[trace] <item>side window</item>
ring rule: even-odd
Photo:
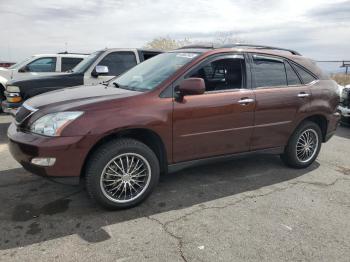
[[[108,66],[109,71],[108,75],[113,76],[117,76],[124,72],[133,67],[137,64],[135,54],[132,52],[113,52],[104,57],[99,63],[98,65]]]
[[[283,60],[265,56],[253,55],[253,68],[255,83],[255,87],[266,87],[283,86],[287,86],[287,82],[286,73]]]
[[[206,91],[213,91],[234,89],[238,89],[243,88],[243,81],[244,63],[244,59],[230,58],[225,58],[216,60],[205,65],[196,70],[195,72],[191,73],[189,77],[194,77],[203,78],[205,82],[206,86]]]
[[[64,72],[72,69],[84,59],[82,58],[76,58],[66,57],[62,57],[61,60],[61,71]]]
[[[151,58],[159,54],[160,53],[150,52],[143,52],[143,56],[144,60],[150,59]]]
[[[293,85],[300,85],[301,83],[299,78],[294,70],[289,63],[290,62],[285,61],[285,67],[287,76],[287,80],[288,86]]]
[[[44,58],[40,58],[30,63],[26,66],[29,72],[55,72],[56,70],[56,58],[54,57],[46,57]]]
[[[301,78],[304,84],[307,84],[315,80],[316,80],[316,78],[306,71],[301,67],[293,63],[293,66]]]

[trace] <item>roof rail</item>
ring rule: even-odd
[[[177,49],[213,49],[215,48],[213,44],[211,43],[205,43],[203,44],[194,44],[183,46]]]
[[[286,51],[289,52],[294,55],[301,55],[299,52],[289,49],[282,48],[269,46],[260,45],[246,44],[242,44],[236,43],[238,44],[226,44],[219,47],[222,48],[234,48],[238,47],[247,48],[261,49],[276,50]]]
[[[87,53],[83,53],[71,52],[65,51],[63,52],[59,52],[56,54],[69,54],[84,55],[90,55]]]

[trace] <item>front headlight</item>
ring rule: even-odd
[[[20,92],[20,88],[17,86],[9,85],[7,86],[6,87],[6,91],[9,92],[14,93],[18,93]]]
[[[33,123],[31,124],[30,129],[31,132],[48,136],[60,136],[61,133],[66,126],[73,121],[83,114],[83,112],[77,111],[73,112],[61,112],[48,114],[40,118]]]

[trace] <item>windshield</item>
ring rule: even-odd
[[[91,54],[82,61],[75,67],[72,70],[72,72],[83,73],[89,68],[91,64],[93,64],[103,51],[98,51]]]
[[[29,57],[24,60],[9,67],[9,69],[17,69],[25,65],[27,62],[33,58],[33,56]]]
[[[173,74],[180,68],[188,63],[197,56],[200,54],[196,53],[182,53],[175,52],[171,53],[166,53],[160,54],[152,58],[145,61],[134,67],[119,77],[110,81],[115,85],[122,88],[140,91],[145,91],[153,89]]]

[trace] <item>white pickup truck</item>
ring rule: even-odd
[[[161,53],[159,50],[154,50],[130,48],[114,48],[112,49],[106,49],[94,52],[86,58],[73,69],[67,72],[56,75],[43,76],[35,78],[15,79],[7,83],[5,93],[6,99],[2,103],[2,108],[4,112],[10,113],[14,113],[19,106],[28,98],[47,92],[68,87],[83,85],[95,85],[109,80],[123,73],[138,64]]]
[[[78,64],[86,57],[89,55],[85,54],[79,54],[63,52],[64,53],[52,54],[38,54],[27,58],[21,62],[15,64],[8,68],[4,68],[0,67],[0,102],[5,98],[3,94],[7,82],[14,79],[17,80],[25,78],[34,78],[39,76],[52,75],[71,70],[73,68]]]

